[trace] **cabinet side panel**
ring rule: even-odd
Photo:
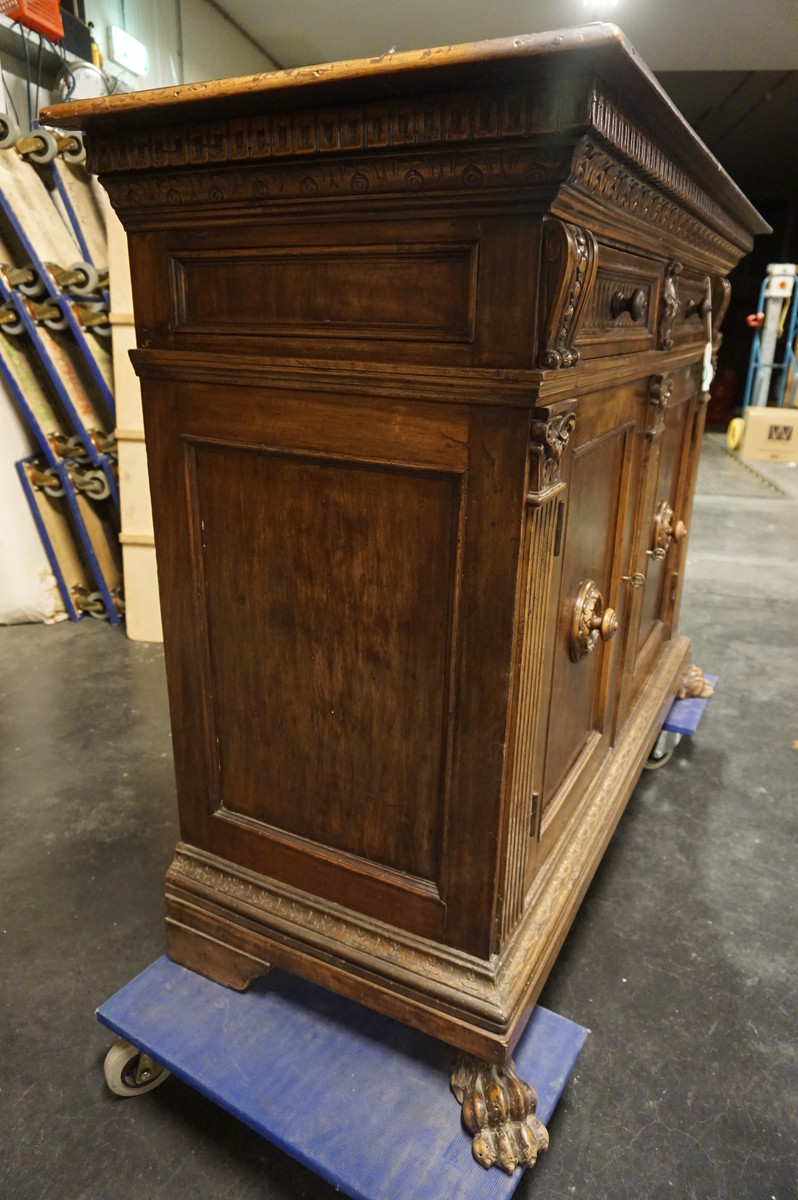
[[[453,474],[195,443],[191,511],[201,558],[199,592],[204,594],[218,763],[218,803],[228,813],[439,883],[444,797],[451,619],[456,570],[460,477]]]

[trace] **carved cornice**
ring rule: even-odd
[[[543,80],[486,91],[322,109],[251,115],[192,124],[178,123],[150,129],[91,133],[86,142],[90,169],[101,176],[119,210],[227,203],[238,200],[266,202],[371,194],[472,191],[485,187],[531,188],[567,180],[573,138],[594,124],[602,145],[584,137],[570,170],[571,183],[628,210],[731,263],[739,258],[739,246],[750,248],[751,240],[696,183],[605,97],[599,95],[577,115],[574,95]],[[619,162],[604,147],[604,142],[621,157]],[[656,186],[639,182],[643,175]]]
[[[595,130],[613,149],[682,205],[701,215],[701,224],[708,222],[737,246],[749,251],[754,243],[751,235],[727,214],[717,201],[666,154],[660,144],[629,118],[606,93],[593,90],[590,119]]]
[[[572,345],[578,332],[597,270],[598,258],[596,239],[592,233],[553,217],[547,217],[543,223],[541,280],[541,345],[538,357],[540,366],[545,369],[556,369],[574,366],[579,360],[579,352]]]
[[[683,206],[658,189],[641,180],[638,175],[589,138],[583,138],[575,152],[568,182],[571,186],[677,238],[689,245],[707,251],[723,262],[736,263],[740,256],[739,246],[715,233],[704,221],[688,212]]]
[[[396,99],[378,103],[261,114],[197,124],[171,124],[148,130],[93,135],[87,143],[89,170],[100,173],[178,169],[318,156],[327,158],[335,153],[356,154],[378,150],[456,146],[461,143],[512,141],[556,132],[561,124],[561,108],[566,107],[565,124],[570,119],[569,97],[542,80],[525,85],[435,96]]]

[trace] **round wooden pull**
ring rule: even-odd
[[[623,292],[619,291],[613,294],[610,307],[613,321],[621,316],[624,312],[628,312],[633,323],[639,322],[643,317],[647,308],[647,296],[644,288],[636,288],[629,296],[625,296]]]
[[[703,297],[700,301],[689,300],[685,307],[685,319],[689,319],[692,315],[697,315],[703,322],[712,310],[711,300],[707,297]]]
[[[648,552],[652,557],[659,560],[664,559],[672,542],[679,543],[687,535],[687,528],[683,520],[676,520],[674,512],[669,502],[663,501],[659,506],[654,520],[653,541],[653,548]]]
[[[614,609],[605,606],[603,598],[594,581],[587,580],[581,584],[574,608],[571,626],[569,651],[572,661],[577,662],[588,654],[592,653],[599,641],[608,642],[617,633],[619,626],[619,620]]]

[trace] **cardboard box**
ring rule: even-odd
[[[749,406],[745,411],[745,424],[740,453],[742,459],[781,461],[798,461],[798,408],[753,407]]]

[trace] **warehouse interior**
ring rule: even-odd
[[[548,1126],[550,1147],[512,1181],[519,1200],[612,1197],[757,1197],[785,1200],[798,1195],[798,1100],[795,840],[798,835],[798,643],[792,625],[798,581],[798,401],[793,293],[779,300],[778,360],[758,403],[748,364],[764,342],[764,283],[798,262],[798,162],[791,151],[798,103],[798,21],[792,0],[654,6],[641,0],[555,0],[390,5],[318,0],[262,5],[249,0],[75,0],[59,7],[64,34],[40,35],[0,5],[3,109],[19,131],[0,151],[36,174],[35,201],[22,217],[5,168],[0,175],[0,454],[0,855],[4,1053],[0,1058],[0,1194],[10,1200],[179,1196],[286,1200],[342,1194],[337,1187],[175,1074],[148,1094],[124,1099],[107,1088],[102,1067],[114,1034],[94,1019],[97,1008],[164,953],[164,878],[181,835],[170,712],[139,384],[127,354],[137,342],[124,233],[66,129],[53,166],[45,148],[14,149],[45,105],[304,67],[609,21],[617,23],[684,118],[770,227],[730,273],[731,301],[714,352],[714,379],[703,390],[706,417],[682,564],[680,628],[692,641],[692,660],[719,680],[696,731],[642,772],[547,977],[537,1003],[590,1031]],[[52,271],[43,289],[27,275],[26,246],[39,250],[36,208],[56,196],[59,220],[108,220],[106,263],[77,236],[75,258],[111,270],[83,287]],[[777,444],[757,448],[748,411],[767,406]],[[33,396],[54,399],[62,442],[45,430]],[[348,1127],[345,1086],[334,1119]],[[80,194],[62,188],[65,159]],[[363,1161],[392,1152],[370,1146]],[[88,428],[104,412],[103,434]]]

